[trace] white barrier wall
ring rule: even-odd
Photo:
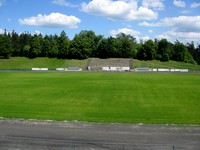
[[[102,67],[102,70],[105,71],[130,71],[130,67]]]
[[[41,71],[48,71],[48,68],[40,68]]]
[[[158,69],[159,72],[189,72],[189,70],[187,69]]]
[[[82,71],[82,68],[76,67],[68,67],[70,68],[65,68],[65,71],[73,71],[71,72],[76,71]]]
[[[153,72],[157,72],[158,70],[159,69],[154,69],[156,68],[152,69]]]
[[[121,68],[119,67],[110,67],[110,71],[120,71]]]
[[[121,67],[121,70],[124,71],[130,71],[130,67]]]
[[[82,68],[76,67],[72,67],[68,68],[56,68],[56,71],[82,71]]]
[[[152,68],[135,68],[134,71],[139,72],[152,72],[150,71],[155,72],[179,72],[186,73],[190,71],[187,69],[173,69],[159,68],[158,69],[156,68],[150,69]]]
[[[189,70],[187,69],[174,69],[174,72],[189,72]]]
[[[170,72],[175,72],[175,69],[170,69]]]
[[[138,72],[151,72],[153,70],[151,68],[141,67],[137,68],[135,68],[135,71]]]
[[[187,69],[181,69],[180,72],[189,72],[189,70]]]
[[[32,68],[32,71],[48,71],[48,68]]]
[[[169,72],[171,70],[169,69],[158,69],[159,72]]]
[[[56,71],[64,71],[66,69],[64,68],[56,68]]]
[[[102,70],[105,71],[110,71],[110,67],[102,67]]]
[[[174,69],[175,72],[180,72],[180,69]]]
[[[32,68],[32,71],[40,71],[40,68]]]

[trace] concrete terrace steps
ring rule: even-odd
[[[90,70],[102,70],[102,67],[128,67],[133,68],[133,61],[132,59],[116,58],[103,59],[95,58],[91,58],[88,60],[87,67],[87,68],[90,67]]]

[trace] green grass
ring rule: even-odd
[[[0,59],[0,70],[3,69],[28,69],[30,70],[32,68],[48,68],[54,70],[57,68],[65,68],[74,66],[75,67],[85,68],[87,63],[87,59],[83,60],[71,60],[51,58],[40,58],[30,59],[22,57],[12,57],[9,59]],[[150,61],[145,61],[133,60],[133,67],[141,67],[160,68],[167,68],[184,69],[188,69],[191,71],[200,71],[200,65],[197,65],[186,63],[172,61],[166,62],[161,62],[156,60]]]
[[[198,65],[187,63],[173,61],[163,62],[157,60],[149,61],[145,61],[133,60],[133,65],[135,68],[140,67],[158,68],[162,68],[177,69],[189,69],[191,71],[200,71],[200,65]]]
[[[177,124],[200,124],[200,78],[199,74],[162,74],[128,73],[82,72],[83,73],[75,72],[12,72],[0,72],[0,116],[8,118],[42,119],[59,120],[73,120],[95,122],[107,122],[136,123]]]
[[[30,59],[23,57],[12,57],[9,59],[0,59],[0,69],[28,69],[30,70],[32,68],[47,68],[56,70],[54,69],[59,68],[66,68],[72,66],[84,68],[86,64],[87,60],[68,60],[64,59],[50,58],[40,58]]]

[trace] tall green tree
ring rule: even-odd
[[[49,52],[50,50],[51,52],[51,43],[49,38],[47,35],[42,39],[41,40],[42,44],[41,42],[42,48],[42,56],[44,57],[48,56]]]
[[[198,45],[196,46],[198,47],[195,47],[194,42],[190,42],[192,43],[187,43],[187,47],[189,52],[192,56],[195,62],[196,61],[200,66],[200,44]]]
[[[195,50],[196,51],[196,55],[197,55],[195,59],[195,60],[200,66],[200,45],[199,43]]]
[[[46,44],[49,44],[45,38],[46,37],[42,37],[44,36],[40,33],[41,34],[36,34],[33,36],[37,36],[38,40],[40,44],[40,50],[38,52],[38,56],[36,57],[46,57],[47,55],[48,45],[49,47],[51,46]]]
[[[23,54],[25,57],[29,57],[29,52],[31,47],[29,46],[31,45],[25,45],[23,49]]]
[[[32,35],[26,32],[19,35],[19,42],[20,56],[25,56],[27,53],[28,52],[25,52],[26,54],[24,54],[24,47],[27,45],[31,46],[29,45],[31,45]]]
[[[103,39],[103,36],[101,35],[96,35],[94,41],[94,47],[93,47],[91,56],[93,57],[97,57],[97,51],[98,47]]]
[[[173,47],[173,60],[178,61],[190,63],[195,63],[194,59],[193,58],[189,52],[188,51],[187,47],[182,43],[178,41],[177,40]]]
[[[48,57],[52,58],[57,57],[58,53],[58,44],[56,39],[53,39],[51,42],[51,47],[49,51],[48,52]]]
[[[2,35],[0,35],[0,57],[1,55],[4,59],[8,59],[10,56],[12,48],[11,40],[10,39],[5,30],[5,33]]]
[[[20,44],[19,37],[18,32],[17,34],[14,30],[11,32],[11,36],[12,50],[12,56],[20,56]]]
[[[34,36],[31,42],[31,48],[30,48],[28,57],[31,58],[37,58],[35,57],[40,56],[42,48],[41,46],[40,39],[37,35],[34,35]]]
[[[118,39],[111,37],[106,38],[108,39],[103,39],[100,43],[97,49],[97,57],[104,58],[111,58],[118,57],[119,55],[119,49],[121,48],[121,44],[120,44],[119,40],[116,40]]]
[[[58,44],[57,42],[58,46],[58,52],[57,57],[59,58],[66,59],[64,58],[69,58],[69,49],[70,43],[68,38],[65,32],[66,31],[62,31],[59,38],[58,39]]]
[[[94,32],[90,30],[84,30],[79,33],[80,34],[75,35],[75,36],[71,42],[70,47],[70,54],[72,58],[84,59],[90,57],[90,56],[94,56],[94,52],[96,52],[97,48],[102,37],[100,36],[96,36]]]
[[[99,45],[96,51],[96,56],[100,58],[109,58],[114,56],[114,47],[112,46],[115,46],[111,43],[109,42],[112,40],[107,39],[103,39]]]
[[[169,61],[171,56],[171,43],[166,40],[168,39],[160,39],[162,40],[158,41],[157,56],[157,59],[163,61]]]
[[[121,34],[118,34],[116,38],[117,38],[118,41],[119,39],[120,45],[121,45],[119,50],[118,52],[118,56],[124,58],[128,58],[133,56],[135,52],[134,53],[134,48],[133,48],[136,43],[136,39],[131,36],[132,35],[127,35],[123,33],[119,33]]]
[[[139,52],[138,53],[138,59],[145,60],[154,60],[156,57],[156,50],[157,48],[155,43],[151,40],[147,40],[140,48]]]

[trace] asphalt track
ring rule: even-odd
[[[47,121],[25,120],[14,120],[0,119],[0,150],[25,150],[29,149],[34,150],[44,150],[48,149],[55,150],[200,150],[200,126],[187,125],[158,125],[126,124],[99,124],[93,123],[71,122],[57,122]]]

